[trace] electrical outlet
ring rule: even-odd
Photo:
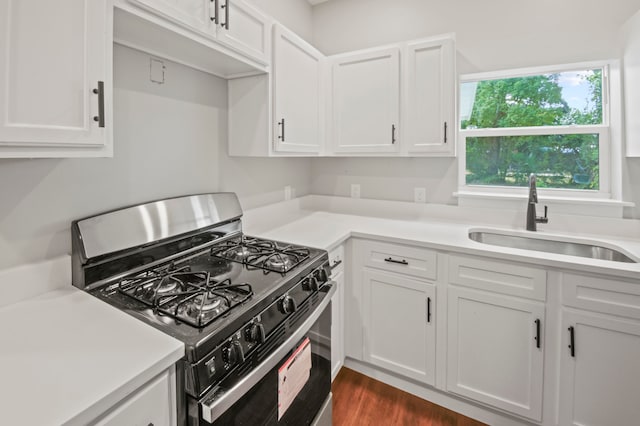
[[[292,196],[292,189],[290,185],[286,185],[284,188],[284,200],[286,201],[291,200]]]
[[[360,198],[360,184],[351,184],[351,197],[354,198]]]
[[[426,188],[422,187],[415,187],[414,190],[414,202],[419,203],[425,203],[426,201]]]

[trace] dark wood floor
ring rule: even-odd
[[[475,426],[484,424],[419,398],[347,368],[342,368],[332,385],[333,399],[333,426],[364,426],[368,425],[383,426]]]

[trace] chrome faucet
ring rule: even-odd
[[[548,209],[545,205],[544,217],[536,217],[536,204],[538,201],[536,185],[536,175],[532,173],[529,178],[529,192],[527,212],[526,219],[526,230],[531,231],[537,231],[537,223],[548,223],[548,219],[547,215]]]

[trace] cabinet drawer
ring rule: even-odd
[[[489,260],[484,258],[480,258],[451,255],[449,259],[449,283],[516,296],[543,301],[546,299],[546,270],[534,268],[515,263]]]
[[[344,270],[344,245],[340,245],[334,249],[329,253],[329,259],[330,265],[332,272],[332,276],[335,276]]]
[[[407,246],[386,243],[371,241],[362,241],[360,247],[363,263],[367,266],[393,272],[434,280],[436,279],[436,252],[432,250]]]
[[[140,425],[171,426],[176,425],[175,396],[175,379],[173,367],[167,370],[113,408],[92,425],[97,426]]]
[[[562,300],[564,305],[599,312],[640,319],[640,281],[626,281],[616,278],[611,278],[604,276],[592,276],[570,273],[564,273],[562,277]]]

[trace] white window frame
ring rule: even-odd
[[[496,136],[519,136],[573,134],[599,134],[599,190],[585,190],[550,188],[538,188],[539,195],[543,197],[552,197],[558,199],[620,199],[621,169],[621,161],[614,156],[620,149],[621,111],[618,104],[620,101],[619,60],[608,60],[507,70],[462,75],[459,77],[458,88],[464,83],[573,71],[602,68],[602,89],[603,119],[602,124],[593,125],[550,126],[482,129],[461,129],[460,114],[457,118],[459,163],[458,185],[459,189],[458,196],[470,195],[476,197],[484,195],[488,198],[495,196],[526,196],[528,188],[490,185],[466,185],[466,138],[471,137]]]

